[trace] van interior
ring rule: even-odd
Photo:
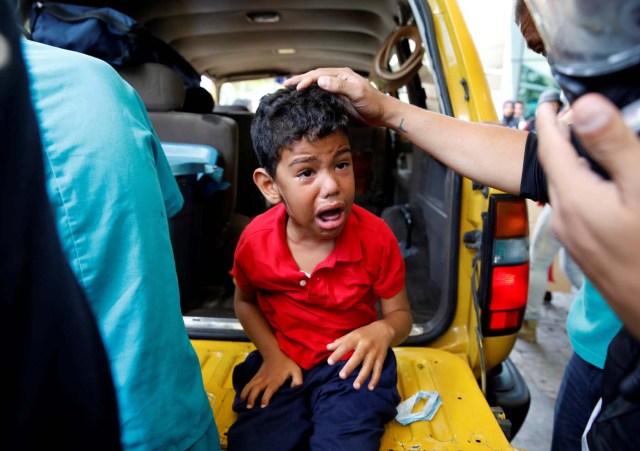
[[[270,208],[251,180],[257,165],[249,130],[260,95],[281,88],[286,77],[320,67],[347,66],[369,79],[388,94],[423,108],[451,114],[435,42],[431,11],[404,0],[306,0],[302,1],[246,0],[185,0],[178,2],[167,0],[112,1],[76,0],[77,5],[108,6],[134,18],[155,37],[169,45],[202,77],[202,87],[187,86],[180,74],[168,66],[152,61],[115,67],[142,97],[160,141],[173,148],[169,158],[186,203],[180,213],[171,219],[170,226],[180,288],[182,310],[191,335],[247,339],[233,311],[233,281],[229,273],[237,240],[252,218]],[[407,270],[407,289],[415,323],[409,343],[425,343],[438,337],[449,325],[455,312],[460,196],[460,177],[389,129],[368,126],[354,120],[349,129],[356,181],[356,203],[382,217],[392,227],[403,252]],[[428,42],[423,42],[414,14],[422,14],[421,23],[431,24],[431,29],[421,30]]]

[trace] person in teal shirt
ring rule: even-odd
[[[583,285],[576,294],[567,318],[567,333],[574,351],[566,367],[555,405],[554,426],[551,450],[579,450],[581,446],[580,439],[593,409],[602,395],[602,375],[609,345],[622,326],[621,322],[601,295],[592,284],[589,279],[585,277]]]
[[[138,95],[108,64],[88,56],[24,40],[23,51],[31,82],[32,99],[40,127],[44,153],[47,189],[63,248],[74,274],[85,291],[105,345],[116,390],[121,429],[121,441],[124,449],[220,450],[219,437],[205,390],[197,357],[189,341],[180,311],[177,277],[169,235],[168,218],[180,210],[183,200],[168,163]]]
[[[614,335],[620,330],[622,323],[606,301],[589,280],[585,279],[586,283],[584,289],[577,292],[567,318],[567,332],[575,352],[584,360],[598,368],[603,368],[608,347]]]

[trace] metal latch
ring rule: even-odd
[[[470,249],[474,249],[479,252],[481,247],[482,237],[482,230],[470,230],[472,231],[465,232],[463,236],[463,241],[466,247]]]
[[[481,190],[482,195],[483,193],[484,198],[488,198],[489,192],[488,186],[472,180],[472,189],[475,190]]]

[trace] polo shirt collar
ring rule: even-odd
[[[343,230],[336,240],[334,248],[330,255],[317,267],[333,267],[337,261],[346,262],[356,262],[362,259],[362,244],[360,234],[358,233],[359,223],[356,212],[357,206],[353,205],[351,213]],[[287,245],[286,228],[287,215],[284,204],[280,204],[271,208],[277,208],[275,225],[276,229],[274,234],[278,239],[274,240],[274,252],[276,259],[280,262],[288,261],[289,259],[293,260],[291,252]]]

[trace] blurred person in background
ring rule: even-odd
[[[503,108],[501,122],[504,125],[508,127],[513,128],[514,118],[514,103],[512,100],[508,100],[503,103]]]
[[[513,124],[513,127],[521,130],[525,128],[527,121],[525,117],[525,111],[524,102],[521,100],[515,100],[514,103]]]

